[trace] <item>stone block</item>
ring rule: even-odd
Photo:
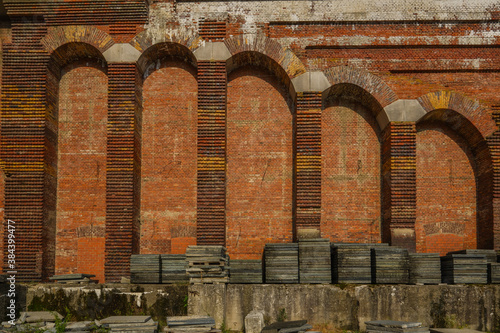
[[[260,333],[264,327],[265,326],[264,321],[264,313],[258,310],[252,310],[245,318],[245,332],[248,333]]]

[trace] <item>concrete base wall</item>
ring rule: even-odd
[[[342,329],[365,330],[364,321],[380,319],[410,321],[417,321],[431,327],[469,328],[485,331],[492,331],[499,327],[500,317],[500,286],[494,285],[481,286],[477,285],[372,285],[348,286],[344,288],[334,285],[212,285],[190,285],[189,290],[188,314],[213,315],[218,326],[223,324],[231,330],[243,330],[245,316],[254,309],[263,311],[267,322],[274,322],[280,317],[287,320],[307,319],[310,324],[321,326],[329,324]]]

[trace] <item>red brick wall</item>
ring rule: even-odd
[[[347,102],[323,109],[322,118],[322,200],[321,231],[323,237],[328,237],[334,242],[380,242],[381,205],[380,174],[380,144],[378,140],[379,129],[374,117],[369,110],[359,105]]]
[[[195,70],[182,62],[162,61],[161,68],[152,73],[145,81],[143,87],[142,149],[141,212],[140,253],[184,253],[187,246],[196,244],[196,197],[197,133],[197,86]]]
[[[97,279],[104,282],[104,240],[106,193],[106,136],[107,114],[107,77],[100,65],[86,65],[76,64],[65,68],[60,81],[59,96],[59,120],[57,203],[56,274],[79,273],[88,273],[95,274]]]
[[[227,127],[227,159],[226,244],[231,258],[260,258],[265,243],[276,242],[292,242],[292,229],[293,119],[292,111],[287,104],[286,94],[274,76],[257,68],[245,67],[231,73],[228,79]]]
[[[433,124],[425,123],[417,127],[417,161],[416,182],[417,186],[416,237],[417,252],[439,253],[443,255],[450,251],[476,248],[476,186],[473,165],[473,159],[466,143],[449,128]]]

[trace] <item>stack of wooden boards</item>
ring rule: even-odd
[[[265,283],[299,283],[299,262],[298,243],[270,243],[265,245],[264,251],[265,271]]]
[[[428,333],[430,332],[428,327],[422,327],[422,324],[418,322],[409,322],[386,320],[378,320],[374,321],[369,321],[365,322],[366,326],[366,332],[369,333]]]
[[[161,283],[160,278],[161,263],[160,262],[160,255],[154,254],[137,254],[131,256],[130,270],[131,272],[131,282],[141,284],[157,284]]]
[[[470,283],[477,284],[486,284],[488,281],[488,265],[485,255],[460,253],[448,253],[447,255],[441,258],[441,262],[442,282],[452,284]]]
[[[413,253],[409,254],[410,264],[410,268],[409,283],[416,284],[437,284],[441,283],[441,263],[439,254],[435,253]]]
[[[397,247],[385,246],[376,246],[371,249],[372,273],[372,283],[383,284],[407,284],[409,281],[409,262],[408,251],[405,249]]]
[[[331,249],[329,239],[314,238],[316,239],[301,239],[298,244],[299,258],[299,279],[300,283],[332,283],[331,254]]]
[[[175,283],[185,283],[189,281],[186,270],[187,266],[186,255],[182,254],[164,254],[160,255],[156,254],[137,254],[131,256],[131,264],[130,268],[131,274],[131,283],[146,284],[158,284],[162,283],[166,284]]]
[[[497,253],[495,250],[479,249],[470,249],[447,253],[447,257],[454,255],[461,255],[466,256],[456,262],[457,267],[452,272],[448,269],[445,273],[443,268],[443,280],[454,280],[456,276],[460,280],[464,279],[459,275],[464,275],[471,274],[469,279],[475,282],[462,282],[465,283],[472,283],[476,284],[489,283],[500,283],[500,268],[497,262]],[[486,282],[484,282],[484,265],[486,265]],[[449,263],[444,259],[443,259],[447,264],[449,267]],[[483,257],[486,263],[484,263],[483,259],[478,257]],[[470,263],[468,264],[464,261],[466,260]],[[453,282],[457,284],[461,282]]]
[[[262,260],[230,260],[224,246],[189,246],[185,254],[141,255],[131,255],[131,283],[138,283],[256,283],[307,283],[408,284],[471,283],[475,284],[500,283],[500,263],[497,263],[497,252],[493,250],[467,250],[452,252],[443,257],[429,253],[409,254],[406,249],[379,243],[370,244],[330,243],[328,239],[316,238],[312,239],[300,239],[298,243],[272,243],[265,246]],[[50,278],[63,283],[87,281],[92,275],[72,274]]]
[[[345,283],[368,284],[372,282],[371,268],[371,248],[377,245],[371,244],[343,243],[332,243],[332,275],[333,283]]]
[[[188,263],[188,268],[187,270],[189,277],[191,283],[225,283],[229,282],[229,267],[228,263],[229,259],[226,253],[226,248],[222,246],[188,246],[186,253],[186,260]]]
[[[242,259],[236,260],[230,259],[230,275],[229,282],[237,284],[259,284],[263,283],[263,277],[262,260],[252,260],[250,259],[246,260]]]
[[[222,331],[215,328],[215,321],[212,317],[206,316],[175,316],[171,317],[167,317],[167,327],[164,328],[164,331],[170,333],[219,333]]]
[[[187,274],[188,263],[186,260],[186,254],[160,254],[161,264],[161,283],[185,283],[189,282],[189,277]]]

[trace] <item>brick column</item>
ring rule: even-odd
[[[225,61],[198,61],[198,154],[197,177],[197,245],[225,245],[225,206],[226,194],[225,190],[226,140],[227,74]]]
[[[384,225],[382,229],[384,242],[389,242],[393,245],[407,248],[410,252],[415,252],[416,248],[415,222],[416,220],[416,126],[414,122],[392,122],[387,125],[383,132],[382,156],[383,198]]]
[[[295,208],[295,237],[297,234],[298,230],[307,228],[320,229],[321,207],[321,117],[322,97],[321,92],[297,92],[296,127],[296,148],[295,171],[295,199],[296,203]]]
[[[140,133],[140,114],[139,105],[140,79],[135,63],[117,63],[108,65],[108,111],[107,146],[107,171],[106,216],[105,277],[107,282],[119,281],[120,277],[129,275],[131,254],[136,253],[138,244],[138,216],[140,165],[139,137]]]
[[[487,139],[487,141],[490,151],[492,159],[493,173],[492,196],[491,200],[492,210],[492,219],[493,245],[494,250],[500,250],[500,131],[497,131]],[[498,127],[500,127],[500,107],[494,107],[493,113],[493,117]]]
[[[15,267],[9,267],[7,262],[8,256],[6,240],[7,231],[4,235],[4,272],[16,270],[16,281],[40,281],[53,272],[54,244],[46,241],[50,236],[48,232],[54,228],[55,218],[49,221],[45,213],[56,208],[44,206],[56,203],[45,197],[55,194],[46,192],[52,187],[45,183],[53,169],[47,167],[45,142],[46,126],[46,108],[45,85],[47,66],[49,57],[38,42],[46,31],[46,27],[40,23],[32,22],[27,18],[20,19],[12,18],[12,44],[4,45],[3,54],[1,121],[1,158],[4,170],[7,176],[5,183],[5,221],[9,219],[15,222]]]

